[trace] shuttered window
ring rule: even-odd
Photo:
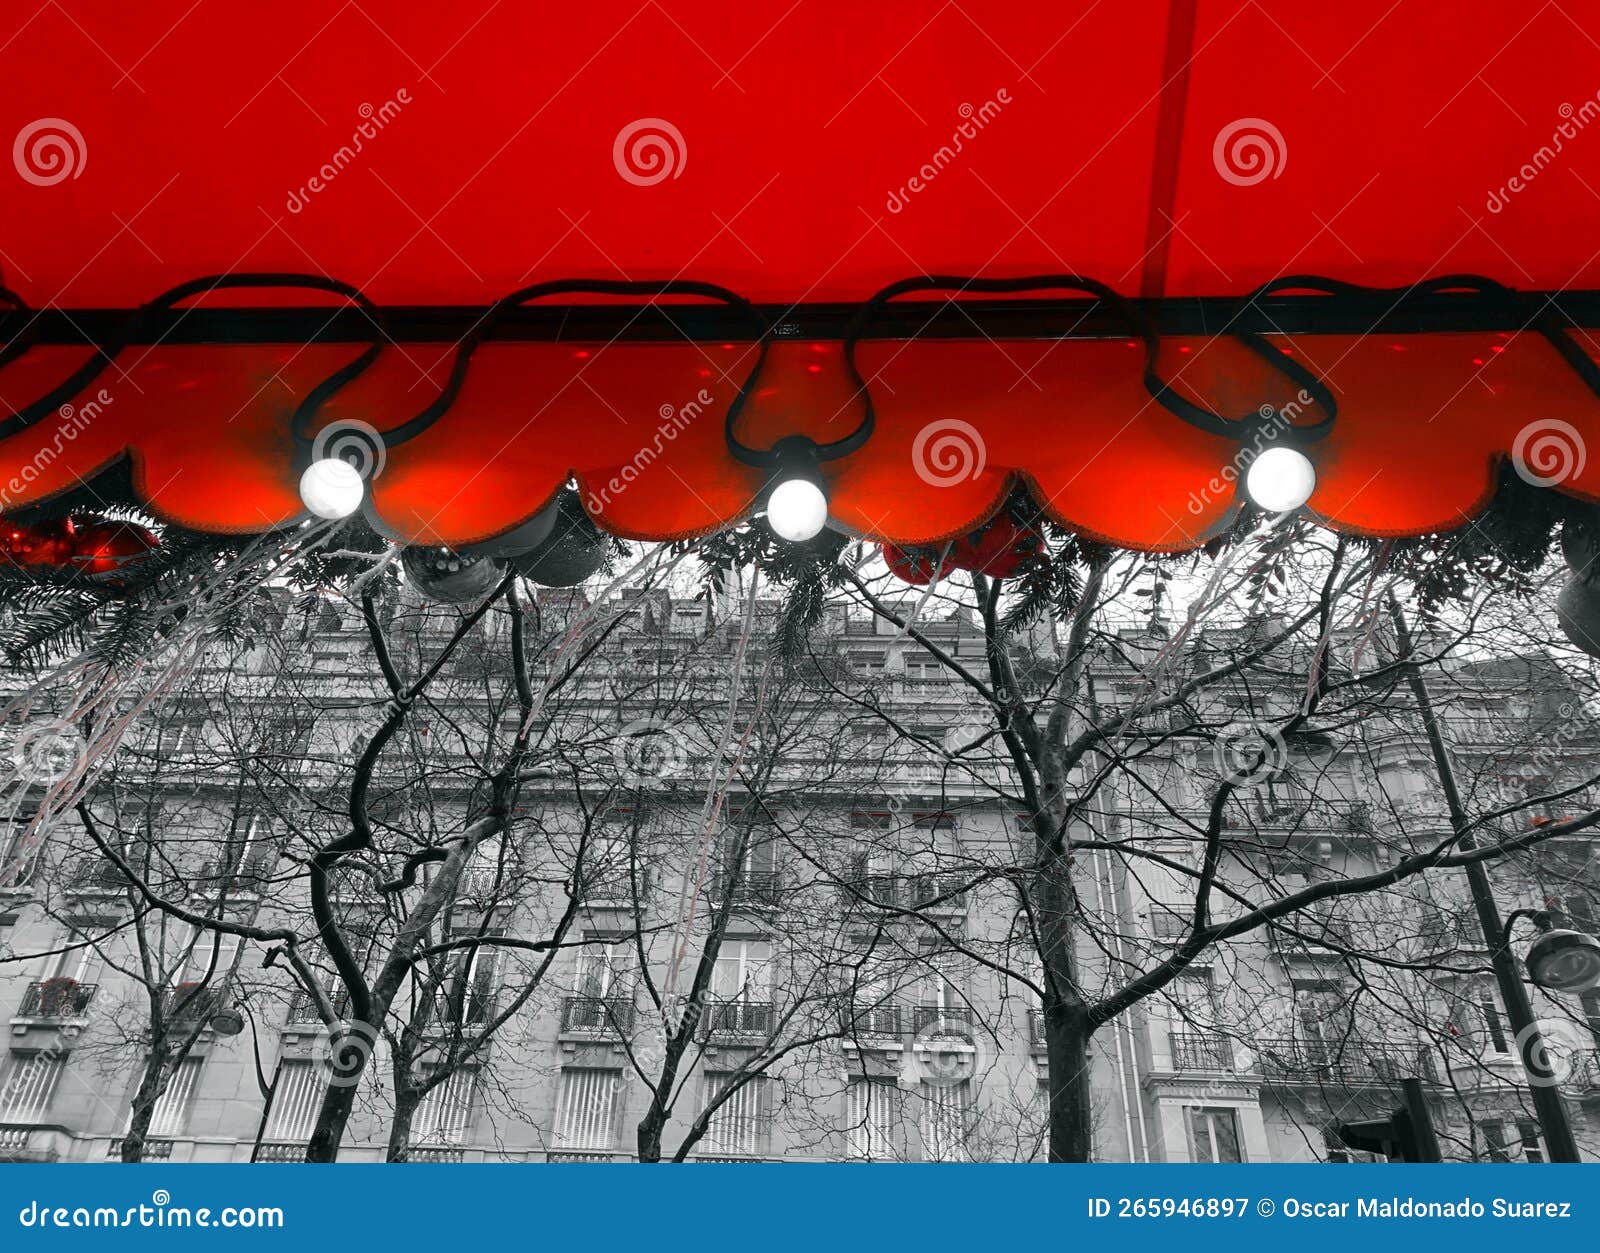
[[[966,1080],[953,1084],[924,1083],[919,1087],[922,1102],[921,1119],[921,1132],[924,1150],[928,1160],[946,1162],[964,1162],[970,1160],[969,1137],[973,1115],[973,1095],[971,1082]]]
[[[566,1068],[562,1070],[558,1102],[556,1137],[558,1147],[574,1149],[613,1150],[618,1144],[622,1073],[619,1069]]]
[[[851,1078],[847,1092],[846,1154],[850,1159],[867,1161],[904,1160],[904,1126],[903,1119],[905,1092],[893,1078],[863,1077]]]
[[[732,1084],[739,1085],[710,1117],[703,1143],[705,1155],[764,1156],[768,1151],[770,1126],[769,1081],[765,1076],[742,1077],[723,1072],[707,1071],[704,1078],[704,1110]]]
[[[263,1138],[270,1141],[283,1142],[304,1142],[310,1139],[326,1089],[326,1071],[308,1058],[282,1062],[270,1115]]]
[[[41,1053],[12,1054],[0,1078],[0,1122],[31,1124],[43,1121],[65,1063],[65,1058]]]
[[[469,1068],[458,1070],[432,1088],[424,1095],[413,1116],[410,1139],[411,1144],[461,1145],[466,1142],[477,1073]]]
[[[167,1138],[183,1134],[202,1064],[202,1058],[185,1058],[169,1078],[166,1087],[156,1102],[149,1124],[148,1136],[154,1138]],[[131,1126],[132,1112],[130,1108],[129,1121]]]

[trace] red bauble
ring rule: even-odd
[[[50,569],[77,573],[104,582],[113,582],[127,564],[151,551],[159,542],[154,534],[135,523],[78,515],[26,527],[9,520],[0,520],[0,558],[23,569]]]
[[[1007,578],[1019,573],[1041,550],[1041,537],[1036,529],[1017,523],[1008,513],[1002,513],[978,531],[952,540],[940,566],[941,546],[903,548],[889,544],[882,545],[883,556],[891,571],[906,582],[920,586],[930,583],[936,568],[943,573],[959,570],[978,572],[992,578]]]
[[[157,539],[149,530],[130,522],[92,518],[69,518],[70,552],[65,565],[94,579],[122,573],[126,565],[150,552],[157,544]]]

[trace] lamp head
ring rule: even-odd
[[[1565,929],[1551,929],[1543,932],[1531,946],[1526,958],[1526,964],[1531,980],[1538,986],[1552,991],[1567,992],[1583,991],[1600,984],[1600,940],[1586,933]]]

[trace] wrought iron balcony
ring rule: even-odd
[[[303,989],[296,989],[291,998],[285,1024],[292,1026],[320,1026],[322,1022],[313,997]],[[328,993],[336,1016],[342,1018],[346,1016],[349,1000],[348,992],[342,988]]]
[[[1288,1039],[1264,1039],[1251,1042],[1264,1083],[1281,1086],[1348,1087],[1372,1085],[1393,1086],[1405,1078],[1417,1077],[1430,1084],[1439,1082],[1434,1054],[1425,1046],[1377,1043],[1354,1038],[1349,1040],[1307,1041]]]
[[[775,1017],[772,1002],[740,1000],[708,1001],[702,1014],[701,1028],[704,1038],[739,1036],[764,1038],[770,1034]]]
[[[25,991],[17,1017],[56,1021],[74,1019],[84,1016],[97,990],[97,984],[84,984],[68,977],[32,982]]]
[[[948,874],[926,873],[922,874],[894,874],[861,876],[846,882],[847,889],[855,896],[885,907],[908,909],[926,908],[955,912],[965,912],[968,894],[964,877]]]
[[[635,1007],[631,996],[598,997],[594,996],[577,996],[564,999],[561,1020],[561,1033],[618,1038],[632,1030]]]
[[[925,1032],[970,1039],[974,1021],[973,1010],[967,1006],[946,1007],[920,1005],[912,1007],[912,1032],[919,1035]]]
[[[737,876],[732,885],[731,896],[733,901],[741,904],[774,907],[780,904],[782,899],[782,883],[780,874],[776,871],[744,871]]]
[[[221,987],[192,982],[181,983],[166,991],[163,998],[163,1011],[168,1018],[177,1023],[192,1023],[197,1020],[209,1019],[224,1007],[224,993]]]
[[[1171,1032],[1169,1036],[1173,1069],[1178,1070],[1197,1070],[1231,1072],[1236,1070],[1233,1042],[1225,1037],[1211,1033]]]
[[[83,895],[108,895],[119,894],[128,890],[129,880],[114,863],[104,857],[94,856],[79,861],[71,870],[67,885],[68,893]]]
[[[896,1039],[908,1033],[908,1007],[891,1003],[869,1006],[856,1006],[845,1014],[844,1030],[852,1037],[866,1037]]]

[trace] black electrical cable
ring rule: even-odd
[[[384,445],[390,449],[411,440],[433,426],[455,403],[465,382],[471,358],[482,344],[490,339],[500,319],[510,310],[549,296],[572,294],[646,297],[686,296],[717,300],[747,316],[757,333],[758,357],[731,405],[728,418],[729,429],[765,367],[772,329],[753,304],[735,292],[715,284],[691,280],[634,281],[624,280],[577,279],[548,281],[521,288],[497,300],[458,347],[449,377],[435,400],[409,420],[383,433]]]
[[[37,336],[37,319],[30,318],[20,333],[0,349],[0,368],[23,355],[35,344]],[[22,297],[7,287],[0,286],[0,300],[14,312],[26,315],[34,312],[27,304]]]
[[[951,291],[984,294],[1010,294],[1053,289],[1086,293],[1108,308],[1145,347],[1143,378],[1151,397],[1180,419],[1204,431],[1234,440],[1246,440],[1267,425],[1267,417],[1256,409],[1238,418],[1228,418],[1181,396],[1159,375],[1160,335],[1154,322],[1138,304],[1097,280],[1080,275],[1062,273],[999,279],[936,275],[909,278],[884,287],[860,308],[843,342],[846,365],[862,399],[863,419],[859,429],[830,447],[849,445],[843,451],[855,451],[869,436],[876,417],[869,387],[861,374],[855,356],[856,344],[865,336],[871,317],[890,300],[913,291]],[[1299,363],[1287,358],[1257,333],[1242,330],[1237,336],[1277,370],[1301,386],[1326,415],[1319,423],[1298,425],[1283,433],[1297,439],[1316,440],[1326,433],[1336,414],[1336,401],[1324,384]],[[1062,302],[1063,308],[1082,318],[1083,306]]]
[[[162,293],[135,311],[117,335],[97,346],[93,355],[66,379],[38,400],[0,419],[0,438],[23,431],[58,410],[102,374],[154,316],[169,310],[185,299],[220,289],[308,288],[342,296],[357,304],[373,323],[373,341],[361,355],[321,382],[301,401],[291,421],[291,435],[301,444],[309,444],[308,426],[319,406],[365,370],[378,358],[384,337],[380,311],[358,288],[334,279],[312,274],[247,272],[206,276],[182,283]],[[0,358],[0,366],[16,358],[28,345],[14,353],[10,344]]]
[[[1527,296],[1487,276],[1465,273],[1440,276],[1407,286],[1384,288],[1372,287],[1311,275],[1290,275],[1264,284],[1241,301],[1241,312],[1262,298],[1290,291],[1320,291],[1334,298],[1379,298],[1392,302],[1379,319],[1408,304],[1426,301],[1432,297],[1468,291],[1483,299],[1486,304],[1504,309],[1513,322],[1520,322],[1544,337],[1595,395],[1600,395],[1600,368],[1569,336],[1554,315],[1548,299],[1529,312]],[[1239,334],[1261,338],[1248,331]]]

